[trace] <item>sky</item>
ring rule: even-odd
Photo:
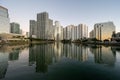
[[[93,28],[95,23],[99,23],[104,22],[113,21],[116,27],[116,31],[119,32],[120,32],[120,0],[0,0],[0,5],[6,7],[9,11],[10,22],[16,22],[20,24],[22,30],[25,31],[29,31],[29,20],[36,20],[37,14],[45,11],[49,13],[49,17],[55,21],[60,21],[61,25],[65,27],[66,26],[72,24],[77,25],[82,23],[87,25],[90,32]]]

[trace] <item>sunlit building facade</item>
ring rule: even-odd
[[[10,33],[10,22],[9,18],[8,9],[4,7],[0,6],[0,33]]]
[[[107,39],[110,40],[113,32],[115,31],[115,26],[113,22],[105,22],[103,23],[97,23],[94,25],[94,29],[95,33],[94,31],[95,38],[99,40],[103,40]]]

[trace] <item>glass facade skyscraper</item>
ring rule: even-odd
[[[48,35],[49,29],[48,30],[49,26],[49,16],[47,12],[41,12],[43,13],[38,13],[37,16],[37,29],[39,30],[37,36],[37,38],[42,39],[48,39]]]
[[[49,18],[49,14],[46,12],[41,12],[43,13],[38,13],[37,16],[37,38],[44,40],[53,40],[54,39],[54,35],[53,32],[54,34],[53,20]]]
[[[18,23],[12,22],[14,23],[10,23],[11,31],[11,33],[18,34],[20,34],[20,25]]]
[[[37,32],[38,32],[37,29],[37,22],[34,20],[30,20],[29,24],[30,22],[30,37],[32,38],[36,38]]]
[[[0,7],[0,33],[10,33],[10,23],[8,22],[10,22],[9,18],[8,9],[1,6]]]

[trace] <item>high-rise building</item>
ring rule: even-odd
[[[73,25],[68,25],[66,28],[67,32],[66,30],[66,39],[68,40],[72,40],[72,41],[77,39],[77,27]]]
[[[63,35],[65,40],[72,40],[72,41],[80,39],[88,38],[88,27],[84,24],[79,24],[78,26],[70,25],[66,26],[63,30]]]
[[[63,26],[61,26],[61,40],[63,40]]]
[[[29,30],[30,34],[30,37],[33,38],[38,38],[36,37],[37,33],[37,22],[34,20],[30,20],[30,32]]]
[[[71,40],[72,38],[72,25],[69,25],[65,28],[67,28],[67,40]]]
[[[84,24],[79,24],[77,27],[77,39],[81,39],[88,38],[88,27]]]
[[[57,41],[63,40],[63,27],[61,26],[59,21],[55,21],[55,33],[54,34],[56,42]]]
[[[95,30],[91,30],[93,31],[90,31],[89,36],[91,38],[95,38]]]
[[[11,23],[10,24],[10,28],[11,26],[10,32],[16,34],[20,34],[20,25],[17,23],[13,22]]]
[[[43,40],[48,39],[49,27],[49,16],[47,12],[41,12],[43,13],[38,13],[37,16],[37,30],[38,30],[37,34],[37,38],[41,39],[45,39]]]
[[[115,31],[115,26],[113,22],[105,22],[103,23],[97,23],[94,25],[94,29],[95,33],[94,31],[95,38],[99,40],[103,40],[107,39],[110,40],[113,32]]]
[[[73,26],[72,29],[72,41],[77,40],[77,26]]]
[[[48,30],[49,28],[48,33],[48,39],[49,39],[53,40],[54,38],[54,29],[53,24],[53,20],[49,19],[49,26]]]
[[[67,27],[66,27],[64,28],[63,29],[63,40],[67,40]]]
[[[72,30],[74,26],[73,25],[70,25],[66,26],[63,30],[63,39],[66,40],[71,40],[72,38],[72,34],[73,30]]]
[[[10,22],[9,18],[8,9],[4,7],[0,6],[0,33],[10,33]]]

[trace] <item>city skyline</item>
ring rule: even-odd
[[[30,23],[29,25],[30,29],[29,34],[30,32],[30,38],[36,38],[44,40],[53,40],[57,41],[66,40],[70,40],[72,41],[84,39],[88,38],[88,26],[85,24],[78,24],[78,26],[70,25],[69,25],[64,28],[61,25],[59,21],[55,21],[55,25],[53,25],[53,20],[49,18],[49,13],[47,12],[43,12],[39,13],[35,16],[37,16],[37,20],[36,21],[34,20],[30,20],[29,23]]]
[[[47,11],[49,13],[50,17],[51,18],[55,21],[60,21],[61,25],[64,27],[71,24],[76,25],[80,24],[81,23],[86,24],[88,25],[89,33],[93,28],[95,23],[110,21],[113,21],[116,27],[116,31],[119,32],[120,30],[120,18],[119,3],[120,1],[118,0],[99,0],[101,1],[93,0],[89,1],[89,0],[76,0],[71,1],[67,0],[63,1],[64,0],[52,0],[54,1],[46,0],[32,0],[30,1],[26,0],[22,0],[18,1],[14,0],[8,1],[10,0],[1,0],[0,3],[0,5],[5,7],[9,9],[10,22],[19,22],[23,30],[29,31],[29,20],[33,19],[36,20],[35,14],[45,11]],[[16,7],[16,3],[17,5]],[[22,3],[22,7],[21,5]]]

